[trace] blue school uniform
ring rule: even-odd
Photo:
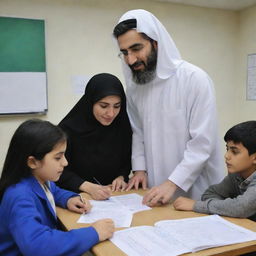
[[[21,255],[26,256],[43,256],[47,255],[54,256],[77,256],[82,254],[87,251],[99,241],[98,232],[92,227],[77,229],[66,232],[58,230],[58,224],[56,215],[42,187],[35,178],[31,176],[14,185],[10,186],[5,192],[0,205],[0,255],[11,256]],[[77,195],[76,193],[61,189],[52,182],[50,182],[50,190],[54,198],[56,205],[66,209],[66,203],[69,198]]]

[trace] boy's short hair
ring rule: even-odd
[[[249,155],[250,155],[256,152],[256,121],[252,120],[254,121],[249,121],[240,123],[234,126],[227,131],[224,137],[225,142],[232,141],[235,143],[242,143],[244,147],[248,150]]]

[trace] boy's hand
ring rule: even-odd
[[[83,214],[81,213],[86,213],[90,211],[92,207],[89,201],[89,200],[86,199],[81,197],[82,196],[79,196],[75,197],[71,197],[67,202],[67,208],[72,211],[78,213]]]
[[[195,205],[195,200],[193,200],[189,198],[184,197],[180,197],[176,199],[173,203],[173,205],[176,210],[193,211],[194,203]]]

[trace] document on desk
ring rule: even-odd
[[[160,255],[169,256],[173,256],[180,255],[185,253],[194,252],[209,248],[256,240],[256,232],[251,231],[225,220],[217,215],[210,215],[212,216],[199,217],[175,220],[166,220],[157,222],[154,227],[150,226],[138,226],[115,232],[113,237],[110,240],[125,253],[129,256],[141,256],[139,255],[156,256]]]
[[[79,217],[78,223],[91,223],[104,218],[111,218],[114,222],[116,227],[130,227],[132,221],[133,213],[137,212],[151,209],[151,208],[142,204],[142,196],[135,193],[131,194],[117,196],[113,196],[106,200],[103,201],[89,200],[93,207],[89,213],[83,214]]]
[[[153,209],[147,206],[142,204],[142,201],[143,197],[135,193],[130,194],[115,196],[111,197],[110,199],[115,202],[116,202],[117,207],[120,204],[128,209],[132,212],[134,213],[146,210],[148,210]]]

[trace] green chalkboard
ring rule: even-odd
[[[45,24],[44,20],[27,19],[23,18],[0,17],[0,114],[38,113],[47,112],[47,95],[45,45]]]

